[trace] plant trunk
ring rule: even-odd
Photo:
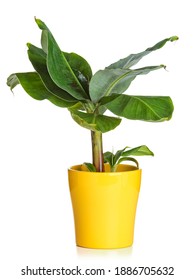
[[[102,133],[98,131],[91,131],[92,147],[92,152],[93,164],[95,167],[97,172],[104,172],[104,165],[103,152],[102,137]]]

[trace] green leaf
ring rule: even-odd
[[[154,153],[145,145],[140,146],[135,148],[133,148],[129,150],[125,151],[127,149],[125,148],[121,154],[124,157],[131,156],[129,155],[138,156],[143,156],[147,155],[154,156]]]
[[[114,129],[121,123],[121,119],[119,118],[113,117],[102,115],[97,115],[95,119],[97,126],[97,130],[102,132],[103,133],[107,132]]]
[[[81,126],[85,128],[89,129],[93,131],[100,131],[103,133],[107,132],[114,129],[115,128],[120,124],[121,120],[122,119],[107,116],[101,115],[95,115],[92,113],[86,113],[79,111],[74,110],[70,110],[71,115],[74,120]]]
[[[42,79],[46,87],[54,94],[68,101],[69,100],[76,100],[73,96],[69,94],[55,84],[49,74],[46,63],[46,56],[45,52],[41,49],[29,43],[27,45],[29,49],[28,48],[28,53],[29,59],[31,62],[35,70],[38,72]],[[89,91],[89,81],[91,78],[92,72],[90,67],[86,60],[80,56],[74,53],[67,53],[63,52],[63,54],[67,59],[73,70],[78,79],[81,83],[87,92]]]
[[[137,54],[131,54],[128,56],[114,63],[107,67],[107,69],[117,69],[115,68],[127,69],[138,63],[143,57],[149,54],[153,51],[157,50],[163,47],[166,43],[166,42],[170,41],[171,42],[175,41],[179,39],[177,36],[173,36],[169,38],[167,38],[159,42],[152,47],[148,48],[144,51]]]
[[[158,66],[151,66],[145,67],[138,69],[133,70],[121,69],[110,69],[100,70],[94,74],[89,84],[89,91],[91,99],[94,102],[98,102],[102,97],[107,96],[108,96],[114,93],[116,94],[120,94],[124,92],[129,86],[134,79],[135,79],[137,75],[142,75],[147,74],[152,71],[157,70],[161,68],[165,68],[164,64]]]
[[[7,79],[7,84],[10,88],[11,92],[15,87],[16,86],[19,84],[19,81],[16,75],[17,74],[11,74]]]
[[[76,101],[78,100],[74,98],[74,97],[56,85],[51,78],[48,71],[46,63],[46,55],[43,50],[29,43],[27,45],[29,49],[28,50],[28,56],[34,68],[39,74],[46,88],[54,95],[66,101],[71,101],[69,102]]]
[[[81,126],[85,128],[90,130],[94,131],[98,130],[96,128],[97,126],[93,119],[93,114],[86,113],[75,110],[70,110],[71,115],[74,121]]]
[[[99,114],[103,114],[102,115],[105,113],[107,109],[104,105],[111,102],[112,101],[117,98],[118,98],[118,95],[115,96],[113,93],[111,96],[108,96],[101,98],[99,102],[97,103],[99,103],[98,110]]]
[[[126,146],[124,149],[120,150],[118,150],[114,156],[114,161],[113,159],[114,164],[116,164],[121,156],[122,156],[123,152],[128,148]]]
[[[111,102],[105,105],[111,112],[119,116],[125,117],[125,118],[134,120],[153,121],[153,122],[158,121],[162,121],[169,120],[171,117],[174,109],[172,101],[170,97],[164,96],[131,96],[123,94],[124,95],[118,95],[118,98],[115,99]]]
[[[54,104],[61,107],[70,107],[77,103],[73,102],[67,102],[55,96],[49,91],[47,89],[44,85],[39,75],[35,72],[28,72],[26,73],[16,73],[9,76],[7,80],[7,84],[10,88],[12,90],[16,85],[21,84],[21,85],[26,92],[33,98],[37,100],[42,100],[47,99]]]
[[[113,94],[109,96],[102,97],[99,102],[100,106],[102,106],[113,101],[114,100],[120,96],[116,94],[117,95]]]
[[[69,53],[63,52],[63,54],[67,60],[73,70],[75,75],[80,82],[87,93],[89,93],[89,82],[92,76],[92,71],[90,66],[86,60],[82,57],[79,55],[75,53]]]
[[[47,31],[46,30],[42,30],[41,38],[41,42],[42,48],[46,55],[48,52],[48,46],[47,35]]]
[[[112,168],[114,165],[114,154],[108,151],[109,152],[105,152],[103,155],[104,159],[104,163],[109,163],[109,164]]]
[[[49,30],[45,23],[43,22],[39,19],[38,20],[35,16],[35,21],[41,30],[44,30],[49,31]]]
[[[83,164],[85,165],[90,172],[96,172],[96,169],[94,165],[90,163],[84,162]]]
[[[143,145],[141,146],[127,150],[129,148],[128,146],[123,149],[119,150],[114,154],[110,152],[109,151],[104,153],[104,161],[105,163],[109,163],[111,170],[111,172],[115,172],[119,164],[124,161],[132,161],[137,164],[137,168],[139,168],[139,165],[137,160],[131,157],[128,156],[130,155],[139,156],[150,155],[154,155],[153,153],[147,146]]]
[[[74,97],[79,100],[83,100],[88,99],[88,95],[80,82],[76,76],[73,70],[62,52],[59,47],[52,34],[46,25],[41,20],[37,19],[35,19],[38,26],[44,31],[44,48],[47,47],[47,67],[50,75],[54,82],[61,88],[66,91]],[[43,42],[43,38],[42,36],[42,40]]]
[[[135,163],[136,163],[137,168],[139,169],[139,164],[137,160],[131,157],[123,157],[121,158],[120,158],[117,164],[117,165],[121,163],[122,162],[127,161],[131,161]]]

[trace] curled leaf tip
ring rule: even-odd
[[[47,31],[48,29],[44,22],[39,19],[35,17],[35,21],[40,29],[42,30],[46,29]]]
[[[159,66],[163,68],[166,70],[166,65],[162,64]]]
[[[180,38],[177,36],[172,36],[170,40],[172,42],[178,40]]]
[[[40,24],[41,20],[37,18],[36,17],[35,15],[34,18],[34,19],[38,26]]]
[[[36,23],[39,23],[37,22],[41,20],[39,19],[35,16],[34,15],[34,19]]]

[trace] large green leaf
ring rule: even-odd
[[[45,24],[41,20],[37,19],[36,18],[36,22],[40,29],[44,31],[44,37],[47,42],[44,46],[46,48],[47,46],[47,67],[50,75],[55,83],[60,87],[79,100],[83,100],[88,99],[88,95],[79,80],[76,76],[73,70],[68,62],[66,58],[60,49],[52,34]]]
[[[96,115],[96,116],[92,113],[86,113],[79,111],[74,110],[70,110],[72,118],[81,126],[90,130],[95,131],[100,131],[103,133],[107,132],[114,129],[115,128],[120,124],[121,120],[121,119],[118,118],[101,115]]]
[[[43,50],[29,43],[27,45],[29,49],[28,50],[28,56],[34,68],[39,74],[44,84],[49,91],[54,95],[66,101],[76,101],[76,99],[71,95],[56,85],[51,78],[48,71],[46,63],[46,55]]]
[[[98,102],[102,97],[107,96],[108,96],[114,93],[116,94],[120,94],[124,92],[129,86],[132,81],[137,77],[135,76],[147,74],[152,71],[157,70],[161,68],[165,68],[164,64],[158,66],[151,66],[145,67],[138,69],[133,70],[123,69],[111,69],[99,70],[99,71],[95,73],[90,82],[89,87],[91,100],[94,102]]]
[[[79,80],[86,91],[87,92],[89,91],[88,86],[88,84],[92,76],[92,71],[90,66],[86,60],[82,57],[79,55],[75,53],[71,53],[63,52],[63,54],[67,60],[74,72],[78,79]],[[42,31],[41,43],[42,45],[43,50],[47,55],[48,51],[48,46],[47,33],[49,30],[46,25],[42,22],[38,20],[36,21],[39,21],[39,26],[41,27]]]
[[[124,95],[118,95],[118,98],[115,99],[109,103],[105,105],[111,112],[119,116],[125,117],[125,118],[134,120],[153,121],[162,121],[169,120],[171,117],[174,109],[172,101],[170,97],[164,96],[131,96],[123,94]]]
[[[35,72],[28,72],[26,73],[16,73],[9,76],[7,80],[7,84],[10,88],[12,90],[17,84],[21,84],[21,85],[26,92],[32,97],[37,100],[42,100],[47,99],[54,104],[61,107],[71,107],[77,103],[73,102],[67,102],[55,96],[49,91],[47,89],[43,83],[39,75]]]
[[[138,63],[143,57],[149,54],[153,51],[157,50],[163,47],[168,41],[172,42],[179,39],[177,36],[173,36],[169,38],[167,38],[159,42],[152,47],[148,48],[144,51],[137,54],[131,54],[128,56],[112,64],[105,68],[110,69],[117,69],[115,68],[127,69]]]

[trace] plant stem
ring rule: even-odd
[[[118,165],[117,164],[111,167],[111,172],[116,172]]]
[[[92,152],[93,164],[95,167],[97,172],[104,172],[104,165],[103,152],[102,137],[102,133],[98,131],[91,131],[92,147]]]

